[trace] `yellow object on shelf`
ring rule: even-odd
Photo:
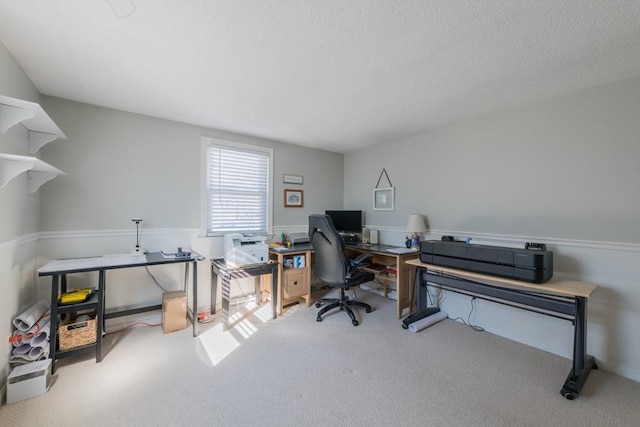
[[[90,298],[93,292],[93,288],[77,288],[72,291],[62,293],[58,295],[58,302],[62,304],[74,303],[81,302],[85,301]]]

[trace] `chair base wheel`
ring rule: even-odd
[[[325,298],[315,302],[316,309],[322,307],[316,314],[316,321],[321,323],[323,315],[331,310],[337,310],[345,312],[348,314],[352,322],[353,326],[358,326],[360,322],[356,319],[353,308],[362,308],[366,310],[366,313],[371,313],[373,309],[371,306],[365,303],[350,299],[345,294],[345,290],[341,288],[339,298]]]

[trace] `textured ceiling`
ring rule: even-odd
[[[517,1],[442,1],[14,1],[0,0],[0,38],[42,94],[208,127],[346,153],[373,144],[392,141],[462,120],[538,101],[640,74],[640,1]]]

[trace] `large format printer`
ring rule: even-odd
[[[269,261],[268,252],[268,247],[265,236],[259,236],[250,234],[233,233],[224,235],[224,247],[225,261],[230,264],[237,265],[241,265],[259,263],[265,263]]]
[[[548,281],[553,275],[553,253],[547,250],[527,249],[517,249],[505,247],[482,245],[451,241],[426,240],[421,242],[420,261],[424,263],[466,270],[535,283],[542,283]]]

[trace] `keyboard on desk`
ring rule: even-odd
[[[418,253],[418,250],[413,248],[394,247],[386,250],[387,252],[395,254],[401,254]]]

